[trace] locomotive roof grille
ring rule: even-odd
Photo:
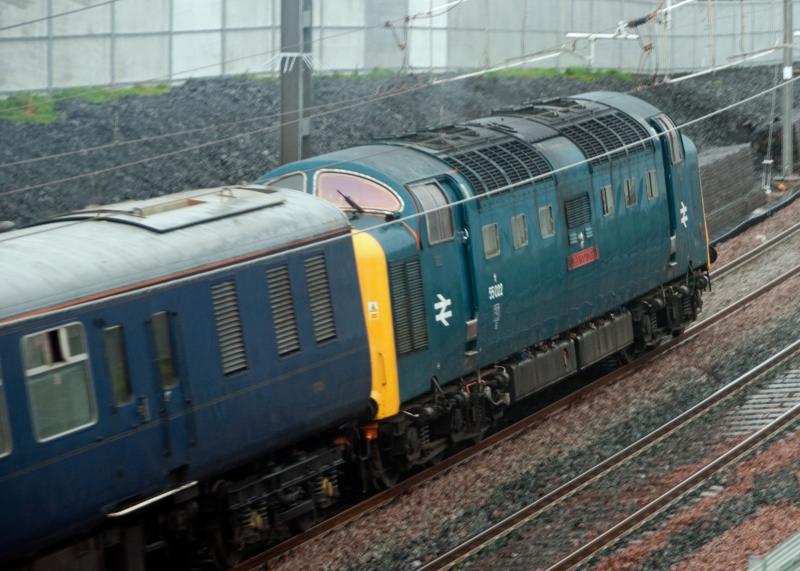
[[[584,124],[577,124],[561,128],[561,133],[579,147],[586,157],[591,159],[592,164],[596,164],[608,159],[608,156],[603,156],[607,150],[606,147],[595,134],[586,129]]]
[[[533,177],[550,173],[552,169],[546,159],[539,152],[519,141],[514,140],[502,144],[501,147],[505,148],[523,162],[528,170],[528,179]],[[544,178],[553,178],[551,174]]]
[[[631,118],[621,112],[609,113],[560,128],[561,133],[572,141],[590,159],[592,164],[596,164],[653,147],[645,129]],[[642,144],[625,147],[638,141]]]
[[[623,114],[619,113],[608,114],[596,118],[601,122],[614,131],[621,140],[624,145],[632,145],[626,148],[629,153],[645,149],[651,145],[647,133],[639,124]],[[639,144],[632,144],[637,142],[638,140]]]
[[[511,185],[528,181],[533,184],[532,178],[550,172],[550,165],[539,152],[518,140],[511,140],[495,145],[489,146],[455,155],[441,157],[445,162],[458,170],[470,183],[478,194],[484,194]]]
[[[475,151],[467,151],[467,152],[450,157],[466,166],[476,174],[480,180],[485,193],[510,185],[511,181],[501,168],[482,153]]]
[[[487,191],[478,174],[471,169],[465,164],[455,158],[446,156],[441,159],[466,178],[477,194],[483,194]]]

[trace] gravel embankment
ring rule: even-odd
[[[736,419],[740,417],[748,399],[778,385],[789,370],[797,371],[800,359],[796,356],[793,360],[763,375],[730,398],[718,403],[677,430],[575,493],[556,507],[544,511],[510,534],[506,539],[488,546],[460,567],[470,569],[528,569],[549,568],[578,548],[607,530],[611,525],[622,521],[692,475],[756,431],[755,426],[746,432],[735,429]],[[798,394],[784,397],[786,407],[798,403]],[[770,422],[771,418],[763,418],[763,424]],[[644,568],[653,568],[645,563]]]
[[[347,528],[333,532],[283,559],[277,569],[412,569],[582,472],[672,418],[789,342],[786,331],[795,331],[800,323],[800,301],[795,294],[799,280],[794,279],[664,356],[653,365],[595,393],[589,399],[551,417],[545,423],[510,442],[506,442],[444,476],[426,484]],[[736,248],[739,240],[754,240],[754,235],[774,236],[780,231],[783,220],[775,216],[720,247],[723,257],[727,248]],[[732,280],[719,293],[748,287]]]
[[[50,126],[0,121],[0,218],[25,223],[92,203],[112,203],[123,199],[148,197],[190,188],[201,188],[252,180],[278,164],[278,139],[279,83],[273,80],[230,78],[215,80],[192,80],[162,96],[124,98],[104,105],[68,100],[56,103],[63,116]],[[531,78],[483,77],[426,88],[356,106],[336,102],[403,91],[429,80],[424,76],[380,80],[320,77],[314,81],[314,105],[328,105],[313,122],[313,153],[321,153],[424,128],[482,116],[494,108],[518,104],[524,101],[596,90],[629,91],[641,87],[635,94],[671,114],[679,124],[763,90],[774,82],[773,68],[751,68],[726,71],[676,84],[648,87],[644,80],[630,81],[606,77],[588,82],[565,77]],[[769,99],[765,97],[686,129],[700,148],[749,142],[768,125]],[[14,166],[4,164],[111,143],[109,148]],[[98,171],[95,175],[53,184],[46,183]],[[204,130],[167,137],[162,135],[194,129]],[[140,138],[154,138],[139,143],[121,144]],[[19,189],[45,184],[27,192]],[[146,159],[171,153],[153,161]]]
[[[749,555],[764,555],[797,533],[800,526],[800,427],[797,423],[741,460],[729,466],[689,495],[616,545],[601,557],[593,559],[586,568],[608,571],[635,569],[674,569],[680,571],[699,569],[711,571],[747,568]]]

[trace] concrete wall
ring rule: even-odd
[[[740,223],[755,209],[765,204],[766,200],[764,192],[760,190],[759,186],[754,184],[753,153],[749,144],[705,149],[700,156],[699,166],[709,233],[712,239],[716,238]]]
[[[250,72],[273,72],[277,67],[279,46],[280,0],[121,0],[115,3],[0,32],[0,93],[91,85],[109,85]],[[658,4],[652,0],[467,0],[446,10],[436,10],[450,0],[314,0],[314,65],[320,71],[384,68],[429,71],[478,68],[501,63],[564,44],[567,32],[610,32],[622,21],[643,16]],[[774,0],[701,0],[672,11],[669,24],[653,21],[639,28],[640,41],[600,40],[595,43],[595,67],[650,73],[678,72],[725,64],[753,51],[773,46],[780,38],[782,22],[781,2]],[[99,0],[0,0],[0,28],[96,4]],[[529,66],[548,67],[587,66],[589,51],[585,39],[564,46],[570,52]],[[775,53],[753,61],[757,63],[777,62],[781,54]],[[419,15],[433,8],[435,17]],[[404,23],[405,15],[418,14]],[[383,24],[388,20],[395,22],[390,28]]]

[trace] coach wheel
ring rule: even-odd
[[[211,533],[209,552],[214,562],[219,569],[229,569],[239,563],[242,557],[242,547],[240,541],[238,541],[235,526],[231,525],[229,512],[220,510],[214,523]],[[212,493],[219,501],[219,505],[224,505],[222,499],[226,492],[228,484],[224,481],[217,481],[212,488]]]
[[[392,488],[400,479],[400,473],[395,466],[385,461],[377,441],[370,441],[370,469],[373,487],[379,490]]]

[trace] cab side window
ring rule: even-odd
[[[10,425],[8,415],[8,411],[5,398],[2,373],[2,369],[0,369],[0,458],[9,454],[10,454],[12,447],[12,442],[10,430]]]
[[[454,227],[452,211],[448,206],[449,202],[442,188],[436,182],[429,182],[409,187],[409,190],[419,204],[421,212],[425,212],[425,218],[427,226],[429,244],[432,245],[452,240],[454,236]]]
[[[22,340],[23,360],[36,440],[44,441],[95,423],[96,419],[96,407],[89,366],[89,357],[83,325],[79,322],[26,336]]]
[[[303,172],[289,174],[269,181],[266,184],[277,188],[288,189],[300,191],[305,191],[306,183],[306,177]]]
[[[653,118],[660,129],[661,133],[660,135],[662,139],[666,139],[670,154],[672,164],[678,164],[682,162],[684,158],[684,150],[680,133],[671,119],[667,115],[663,114]]]

